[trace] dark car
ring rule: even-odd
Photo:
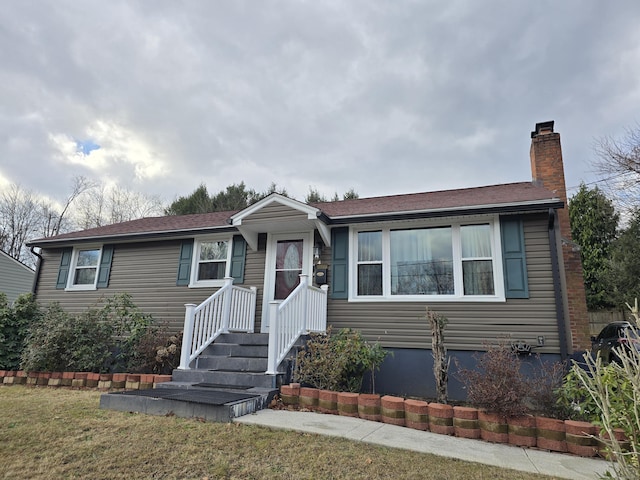
[[[640,340],[638,337],[638,331],[632,327],[631,323],[624,321],[610,323],[604,327],[597,337],[591,336],[592,346],[591,350],[594,355],[600,355],[605,363],[609,363],[613,361],[619,361],[618,357],[614,350],[616,347],[627,348],[634,348],[640,352]]]

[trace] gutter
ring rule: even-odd
[[[364,223],[399,220],[409,220],[433,218],[441,218],[456,215],[468,215],[516,213],[526,213],[544,211],[548,211],[548,209],[563,208],[564,202],[557,200],[549,200],[551,201],[531,203],[529,202],[506,204],[488,205],[473,207],[463,207],[427,210],[403,212],[380,213],[346,216],[330,217],[330,225],[336,225],[358,223]]]
[[[177,240],[194,235],[213,234],[217,233],[238,232],[235,227],[221,226],[223,227],[211,227],[193,228],[182,230],[172,230],[121,234],[101,235],[97,235],[82,237],[75,237],[58,239],[54,238],[50,239],[33,240],[26,243],[26,245],[32,248],[37,246],[51,248],[68,246],[80,243],[107,243],[140,242],[154,240]]]
[[[38,258],[36,265],[35,275],[31,294],[36,295],[42,265],[44,261],[42,256],[34,250],[36,246],[30,246],[30,252]]]
[[[559,339],[561,360],[564,362],[568,357],[568,340],[566,330],[566,322],[562,290],[562,284],[560,276],[560,266],[557,241],[556,214],[556,210],[549,208],[549,214],[548,231],[551,256],[554,291],[557,323]]]

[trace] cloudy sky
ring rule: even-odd
[[[312,186],[328,196],[353,188],[363,197],[531,180],[529,157],[530,133],[536,122],[553,120],[562,140],[568,188],[599,180],[593,172],[594,142],[605,135],[617,137],[640,122],[640,4],[637,0],[485,1],[218,1],[22,0],[3,2],[0,18],[0,190],[11,182],[61,201],[69,191],[72,177],[82,175],[171,201],[205,183],[211,193],[240,181],[257,190],[266,190],[273,181],[301,200]]]

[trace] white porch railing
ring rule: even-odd
[[[300,283],[292,293],[283,302],[270,302],[269,309],[269,337],[267,374],[277,374],[277,369],[279,365],[300,336],[310,332],[326,332],[327,310],[327,285],[318,288],[309,284],[308,275],[301,274]]]
[[[233,285],[233,278],[226,276],[224,286],[199,305],[191,304],[185,304],[186,311],[180,364],[178,368],[184,370],[188,370],[192,361],[222,333],[227,333],[231,331],[240,331],[250,333],[254,331],[256,296],[256,287],[244,288]]]

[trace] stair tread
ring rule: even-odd
[[[238,369],[222,369],[212,368],[208,368],[206,369],[202,369],[202,371],[214,372],[233,373],[243,373],[260,374],[264,374],[266,373],[262,370],[254,370],[246,369],[242,370]]]

